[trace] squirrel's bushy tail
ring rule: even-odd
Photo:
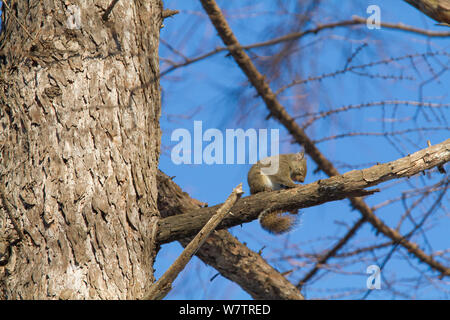
[[[259,216],[259,221],[262,227],[266,230],[272,233],[277,234],[282,234],[287,232],[291,230],[296,225],[297,219],[295,215],[299,211],[291,211],[288,213],[281,211],[272,211],[264,210]]]

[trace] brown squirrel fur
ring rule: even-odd
[[[252,166],[248,174],[248,182],[251,194],[268,191],[278,190],[288,188],[294,188],[300,186],[293,181],[304,182],[307,171],[306,160],[303,152],[291,154],[285,154],[264,158]],[[297,214],[296,210],[289,215],[279,211],[271,211],[268,209],[260,213],[259,218],[260,223],[263,228],[268,231],[277,234],[284,233],[290,231],[295,224],[296,218],[291,214]],[[278,170],[274,171],[270,171],[270,165],[278,166]]]

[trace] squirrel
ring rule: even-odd
[[[293,181],[304,182],[307,171],[306,160],[303,152],[298,153],[284,154],[264,158],[253,165],[248,172],[248,182],[251,194],[268,191],[279,190],[289,188],[294,188],[300,186]],[[289,212],[291,215],[283,215],[283,211],[271,211],[267,209],[260,213],[259,218],[260,223],[263,228],[268,231],[275,234],[281,234],[290,231],[295,224],[295,219],[292,214],[297,214],[297,210]]]

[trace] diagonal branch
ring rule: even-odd
[[[325,157],[311,140],[280,103],[266,81],[264,76],[258,71],[246,52],[242,49],[237,48],[229,51],[236,62],[260,95],[270,112],[270,114],[282,124],[299,144],[303,146],[305,150],[316,163],[320,169],[330,176],[340,175],[338,171],[329,160]],[[367,204],[360,198],[351,198],[350,200],[353,207],[359,211],[376,229],[392,240],[399,243],[411,253],[415,255],[418,259],[430,265],[433,269],[438,270],[444,274],[450,274],[450,269],[444,267],[435,261],[432,257],[427,255],[415,244],[406,240],[397,232],[386,225],[375,215]],[[239,42],[233,33],[220,9],[214,0],[201,0],[202,5],[225,45],[230,46],[240,46]]]
[[[330,258],[336,255],[339,250],[354,236],[359,228],[363,225],[365,221],[364,217],[360,218],[346,234],[346,235],[339,240],[332,248],[318,258],[316,263],[312,269],[301,279],[297,285],[300,290],[306,282],[309,281]]]
[[[220,206],[215,214],[211,218],[202,228],[199,232],[186,246],[182,253],[180,255],[157,282],[152,285],[144,298],[146,300],[159,300],[165,297],[172,287],[173,282],[179,274],[185,267],[192,257],[204,243],[208,237],[215,229],[222,219],[229,213],[231,208],[234,204],[241,196],[243,193],[241,182],[232,192],[225,202]]]

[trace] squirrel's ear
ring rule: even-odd
[[[295,156],[297,161],[302,160],[304,157],[304,152],[297,152]]]

